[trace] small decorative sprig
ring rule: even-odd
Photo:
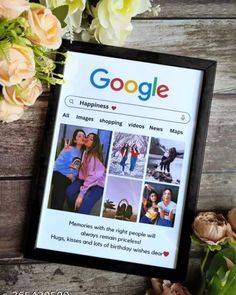
[[[63,76],[55,73],[56,64],[52,57],[57,52],[54,50],[60,47],[62,40],[61,24],[57,18],[52,14],[51,10],[37,3],[30,3],[26,0],[0,0],[0,92],[0,121],[7,122],[11,122],[20,118],[23,114],[25,109],[34,103],[43,90],[41,81],[45,81],[49,84],[61,84],[63,81]]]

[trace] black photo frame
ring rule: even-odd
[[[47,248],[46,244],[42,247],[37,246],[36,241],[40,230],[43,231],[40,221],[44,220],[43,213],[47,212],[61,215],[62,220],[65,213],[72,220],[77,220],[77,216],[81,216],[80,220],[84,220],[84,214],[78,214],[56,210],[48,207],[48,198],[45,202],[45,190],[47,177],[50,177],[50,153],[52,161],[55,157],[51,150],[55,144],[55,138],[53,143],[53,135],[55,131],[55,121],[62,125],[59,121],[59,113],[58,109],[60,100],[66,100],[61,96],[63,86],[55,86],[52,90],[52,96],[49,102],[47,117],[45,125],[44,143],[42,151],[36,165],[35,173],[29,205],[27,227],[25,231],[26,235],[24,246],[24,257],[75,265],[146,276],[163,278],[173,280],[184,280],[186,275],[190,245],[191,225],[194,218],[202,168],[204,153],[214,82],[216,67],[215,61],[145,51],[86,43],[76,41],[71,44],[67,41],[63,41],[61,51],[66,52],[68,51],[78,55],[85,54],[97,59],[104,58],[104,62],[111,60],[121,63],[128,61],[139,63],[145,63],[146,67],[153,65],[168,67],[168,71],[176,69],[196,70],[201,73],[201,80],[196,90],[199,94],[199,99],[196,108],[196,118],[192,138],[192,147],[189,152],[188,164],[189,168],[187,175],[183,194],[182,209],[179,224],[178,236],[176,240],[178,250],[175,255],[175,267],[156,264],[156,266],[144,262],[145,254],[138,257],[139,261],[129,261],[126,257],[122,258],[122,252],[114,251],[114,258],[100,257],[99,251],[91,253],[74,253],[69,250],[67,240],[63,241],[63,245],[60,250]],[[141,196],[138,207],[138,216],[135,222],[131,223],[124,220],[109,219],[102,216],[102,208],[99,216],[93,216],[89,223],[87,218],[85,223],[94,225],[104,220],[104,226],[116,223],[115,228],[121,228],[126,229],[127,226],[133,226],[137,232],[143,232],[143,228],[147,225],[148,231],[152,232],[156,225],[141,224],[138,219],[141,215]],[[161,189],[165,186],[170,187],[181,186],[181,184],[168,184],[164,181],[150,181]],[[148,136],[157,138],[161,144],[163,136],[158,131],[156,136],[152,135]],[[131,132],[121,128],[113,132],[125,134]],[[150,182],[143,173],[142,178],[142,186]],[[95,128],[102,129],[93,122],[90,127],[86,122],[86,128]],[[147,168],[149,146],[148,145],[144,165]],[[61,74],[65,73],[63,65],[59,65],[58,70]],[[114,174],[108,179],[115,182],[118,177]],[[68,121],[68,125],[81,126],[81,122],[77,124]],[[171,235],[171,231],[174,227],[168,228],[166,234]],[[92,113],[91,117],[97,116],[97,112],[87,110]],[[177,125],[170,115],[170,124]],[[133,86],[127,90],[133,91],[136,86],[134,81]],[[123,82],[118,81],[119,86],[112,85],[118,89]],[[149,241],[158,244],[158,238]],[[104,98],[110,103],[116,100]],[[110,141],[110,154],[111,156],[112,142]],[[134,245],[129,244],[132,253]],[[176,99],[181,99],[180,95],[176,95]],[[62,61],[60,54],[57,60]],[[136,236],[132,236],[133,240],[137,240]],[[75,63],[75,68],[81,65]],[[107,166],[106,173],[110,173]],[[162,124],[167,124],[163,119]],[[112,157],[107,153],[107,158]],[[132,178],[127,174],[127,179]],[[70,95],[78,95],[76,92]],[[97,101],[101,103],[101,97]],[[64,76],[65,81],[69,78]],[[104,130],[110,129],[105,126]],[[146,74],[141,73],[144,78]],[[175,136],[174,141],[178,142]],[[143,132],[143,136],[148,135]],[[44,227],[46,222],[45,218]]]

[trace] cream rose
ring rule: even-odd
[[[20,106],[24,105],[29,106],[34,104],[36,100],[42,92],[43,91],[41,82],[37,79],[33,78],[34,79],[29,79],[25,80],[19,84],[9,87],[3,87],[3,88],[2,92],[5,99],[8,103]]]
[[[227,221],[222,214],[217,214],[214,212],[203,212],[198,214],[198,215],[195,219],[193,225],[193,230],[197,237],[203,241],[211,245],[216,245],[221,243],[225,241],[228,237],[232,236],[232,230],[230,225]]]
[[[13,44],[9,49],[6,57],[0,55],[0,84],[7,86],[11,86],[20,83],[25,79],[32,78],[35,74],[35,68],[34,55],[32,50],[28,47],[24,47],[19,45]]]
[[[69,9],[69,12],[65,20],[64,20],[67,25],[64,29],[63,27],[63,33],[67,32],[71,29],[72,25],[75,31],[75,32],[80,33],[82,29],[81,28],[82,14],[85,8],[86,4],[86,0],[42,0],[39,2],[51,9],[54,9],[60,6],[64,5],[68,5]]]
[[[4,18],[10,20],[16,19],[19,16],[25,11],[29,9],[29,5],[28,1],[24,0],[0,0],[0,18]]]
[[[72,13],[78,10],[84,10],[86,2],[86,0],[40,0],[40,3],[47,6],[48,8],[53,9],[60,6],[64,5],[68,5],[70,13]]]
[[[24,111],[24,107],[22,106],[17,106],[10,104],[4,100],[0,100],[0,121],[6,122],[7,123],[12,122],[17,120],[23,115]]]
[[[33,4],[28,12],[27,18],[32,31],[32,36],[29,37],[32,43],[44,46],[50,49],[56,49],[60,47],[62,41],[61,34],[61,26],[59,20],[52,14],[51,10],[44,7],[44,6],[37,4]]]
[[[91,24],[90,28],[94,33],[95,39],[99,42],[110,45],[123,45],[130,32],[132,31],[131,18],[136,15],[145,11],[151,8],[151,4],[149,0],[131,0],[127,1],[123,0],[118,1],[100,0],[93,11],[94,15],[93,14],[94,18]]]

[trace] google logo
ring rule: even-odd
[[[91,73],[90,78],[91,83],[94,87],[99,89],[103,89],[110,86],[113,91],[121,91],[123,90],[130,94],[138,92],[138,98],[143,101],[147,100],[152,96],[157,96],[163,99],[168,97],[169,86],[163,84],[158,86],[158,78],[155,76],[152,83],[148,82],[143,82],[139,84],[134,80],[129,80],[125,81],[118,77],[113,78],[109,78],[109,71],[103,68],[98,68]]]

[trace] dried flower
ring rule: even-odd
[[[198,215],[195,219],[193,225],[193,230],[197,237],[203,241],[210,245],[217,245],[223,242],[229,237],[231,232],[232,232],[230,224],[227,221],[222,214],[217,214],[214,212],[202,212],[198,214]]]
[[[236,208],[231,209],[228,213],[228,220],[234,232],[236,232]]]
[[[152,288],[152,292],[148,292],[155,295],[191,295],[187,288],[183,286],[179,283],[171,283],[171,281],[166,280],[162,280],[154,278],[151,279]]]

